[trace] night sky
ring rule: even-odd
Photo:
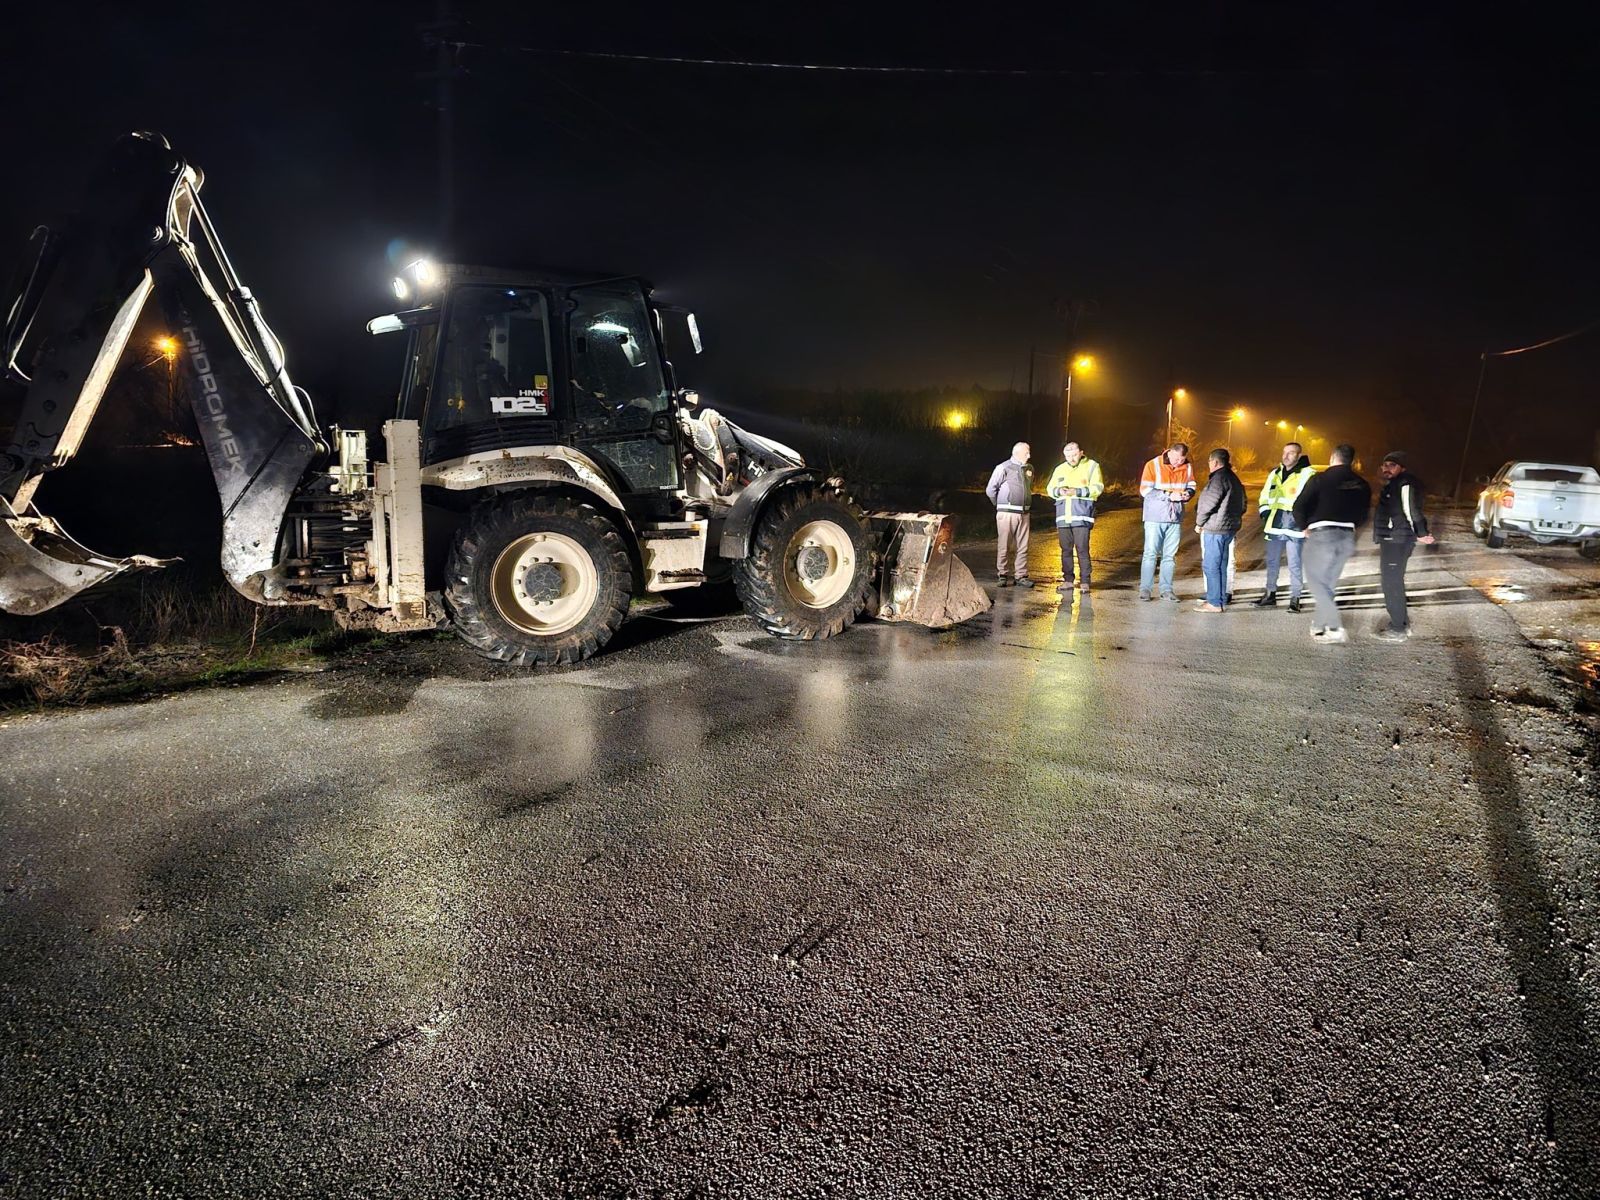
[[[10,168],[0,201],[0,265],[9,276],[30,226],[63,207],[101,147],[127,128],[159,129],[209,176],[204,195],[234,258],[324,409],[350,409],[390,394],[390,349],[364,334],[364,320],[388,308],[389,256],[399,244],[461,257],[643,273],[700,314],[709,349],[691,373],[713,404],[776,387],[1025,386],[1030,345],[1040,348],[1037,385],[1054,388],[1068,302],[1081,307],[1077,341],[1106,367],[1075,393],[1086,404],[1156,404],[1181,383],[1208,413],[1237,404],[1365,439],[1438,437],[1422,454],[1452,472],[1481,349],[1538,340],[1600,318],[1595,29],[1544,10],[1261,5],[1059,6],[1046,18],[999,6],[903,8],[519,5],[457,0],[455,103],[455,237],[441,238],[433,51],[424,42],[435,3],[41,7],[12,25],[4,70]],[[1487,453],[1588,450],[1595,426],[1600,334],[1489,369]],[[1029,75],[837,73],[604,60],[547,53],[556,50],[806,63],[1031,70]]]

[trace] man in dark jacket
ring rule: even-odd
[[[1304,572],[1316,603],[1311,635],[1320,644],[1344,643],[1347,639],[1334,593],[1343,569],[1354,552],[1354,530],[1366,521],[1371,512],[1372,486],[1354,471],[1355,449],[1347,443],[1333,448],[1328,469],[1309,478],[1292,507],[1296,526],[1305,531]]]
[[[1011,457],[994,468],[985,492],[995,506],[997,530],[997,585],[1003,588],[1014,585],[1027,589],[1034,587],[1029,575],[1029,526],[1033,479],[1033,470],[1030,464],[1031,448],[1026,442],[1019,442],[1014,445]]]
[[[1376,634],[1379,641],[1404,642],[1410,635],[1405,586],[1405,576],[1409,560],[1417,544],[1432,545],[1436,541],[1429,531],[1422,505],[1423,484],[1407,467],[1407,455],[1401,451],[1390,451],[1379,466],[1385,482],[1380,493],[1374,521],[1373,535],[1379,551],[1382,586],[1389,617],[1389,628]]]
[[[1238,476],[1232,471],[1230,451],[1219,448],[1212,451],[1209,457],[1210,474],[1196,505],[1196,528],[1202,540],[1202,562],[1207,594],[1199,611],[1218,613],[1225,611],[1227,596],[1227,571],[1230,548],[1241,525],[1247,502],[1245,490]]]

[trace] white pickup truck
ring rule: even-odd
[[[1489,479],[1480,494],[1472,523],[1473,531],[1492,548],[1503,547],[1508,536],[1526,537],[1541,545],[1575,543],[1585,558],[1600,558],[1600,472],[1593,467],[1535,462],[1510,462]]]

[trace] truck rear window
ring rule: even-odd
[[[1544,468],[1526,468],[1513,473],[1513,478],[1529,482],[1568,483],[1584,483],[1586,473],[1580,469]]]

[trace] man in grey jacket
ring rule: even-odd
[[[985,492],[996,508],[997,534],[997,582],[999,587],[1017,586],[1031,589],[1034,585],[1028,574],[1029,522],[1032,495],[1033,471],[1030,464],[1031,450],[1027,443],[1019,442],[1014,445],[1011,457],[994,468]]]
[[[1231,546],[1241,525],[1246,506],[1245,490],[1239,478],[1231,469],[1231,454],[1226,448],[1213,449],[1209,457],[1210,474],[1196,505],[1196,530],[1201,534],[1203,570],[1207,595],[1199,608],[1203,612],[1220,613],[1225,610],[1228,594],[1228,569]]]

